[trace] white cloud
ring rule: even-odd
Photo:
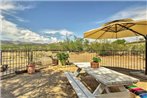
[[[59,40],[55,37],[51,37],[51,39],[50,43],[59,42]]]
[[[45,30],[41,31],[47,34],[54,35],[60,36],[58,35],[63,36],[69,36],[73,35],[73,32],[70,31],[65,29],[60,29],[62,30]]]
[[[106,22],[105,18],[104,20],[100,20],[93,23],[97,24],[100,24]]]
[[[108,18],[111,20],[121,19],[126,18],[131,18],[135,20],[137,20],[146,19],[147,21],[147,7],[145,6],[141,6],[137,7],[133,7],[125,9],[117,13],[110,17]]]
[[[41,31],[44,35],[45,36],[51,39],[52,41],[50,42],[57,42],[62,41],[66,38],[64,37],[71,37],[74,33],[71,31],[65,29],[55,30],[47,29],[49,30],[43,30]]]
[[[69,31],[65,29],[57,30],[44,30],[42,34],[37,33],[25,28],[19,27],[17,24],[10,21],[6,19],[5,14],[7,17],[7,15],[11,16],[16,20],[23,22],[27,21],[26,20],[19,17],[14,14],[17,13],[18,10],[22,11],[24,10],[33,8],[33,6],[27,6],[21,5],[16,2],[3,2],[1,3],[0,4],[0,12],[1,10],[2,14],[0,14],[0,23],[2,24],[1,27],[1,36],[0,40],[4,40],[17,41],[27,42],[40,43],[50,43],[62,41],[65,36],[66,36],[70,37],[69,36],[73,35],[73,32]]]
[[[0,22],[3,18],[2,14],[1,16],[1,11],[0,13]]]
[[[17,2],[12,1],[14,2],[10,1],[1,1],[0,4],[0,9],[1,13],[7,15],[11,16],[17,20],[21,22],[28,22],[28,21],[19,17],[15,15],[16,11],[22,11],[27,9],[31,9],[35,7],[34,5],[22,5]]]
[[[20,5],[19,3],[12,1],[1,1],[0,4],[0,10],[5,11],[11,11],[22,10],[31,9],[35,7],[34,5],[25,5],[27,6],[23,5]]]
[[[57,42],[57,39],[53,37],[49,38],[43,36],[39,34],[28,29],[23,28],[19,27],[18,26],[18,25],[12,22],[7,20],[3,14],[0,14],[0,28],[1,26],[0,30],[1,34],[0,40],[4,40],[17,41],[27,42],[40,43],[44,43]],[[22,10],[29,9],[32,7],[30,6],[25,6],[25,7],[21,5],[15,4],[17,3],[9,2],[3,2],[1,3],[0,4],[0,12],[2,12],[2,10],[5,14],[10,15],[14,17],[16,17],[14,18],[21,21],[25,21],[21,18],[17,17],[18,16],[13,15],[13,11],[15,12],[17,10]]]
[[[6,11],[11,10],[15,10],[16,8],[16,7],[12,2],[2,1],[0,3],[0,10]]]
[[[118,12],[111,16],[105,19],[98,21],[94,22],[94,24],[103,24],[109,21],[120,19],[128,18],[132,18],[134,20],[145,20],[143,19],[147,20],[147,6],[134,6],[127,8]]]
[[[55,39],[51,38],[47,38],[36,33],[30,30],[22,28],[20,28],[15,24],[11,22],[6,20],[6,19],[3,18],[1,22],[2,22],[1,40],[5,40],[18,41],[26,42],[41,43],[47,43],[51,42],[56,41]]]
[[[60,34],[64,36],[68,36],[73,35],[73,32],[66,30],[62,30],[61,29]]]
[[[8,11],[10,12],[5,11],[5,13],[3,10],[3,14],[5,14],[11,16],[17,20],[21,22],[28,22],[28,20],[26,20],[17,16],[13,14],[13,12]]]

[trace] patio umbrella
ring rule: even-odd
[[[117,20],[109,22],[103,25],[102,27],[91,30],[84,33],[84,38],[99,39],[105,39],[112,38],[110,39],[117,38],[129,37],[136,36],[143,36],[145,38],[146,48],[145,50],[147,50],[147,20],[140,20],[136,21],[131,19],[119,19],[121,20]],[[145,54],[145,73],[147,76],[147,51]]]

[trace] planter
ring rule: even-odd
[[[30,64],[27,66],[27,70],[29,74],[31,74],[35,73],[35,64]]]
[[[99,68],[99,63],[93,62],[91,62],[91,68]]]

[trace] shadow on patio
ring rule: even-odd
[[[9,78],[2,80],[2,98],[56,98],[60,97],[64,98],[66,97],[70,98],[74,98],[73,96],[77,97],[76,96],[72,90],[72,87],[70,86],[66,86],[67,81],[62,71],[54,70],[50,68],[49,69],[41,70],[41,71],[31,75],[26,73],[18,75],[14,76],[16,77]]]

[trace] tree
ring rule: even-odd
[[[126,40],[124,39],[119,39],[114,41],[113,40],[112,44],[125,44],[126,42]]]

